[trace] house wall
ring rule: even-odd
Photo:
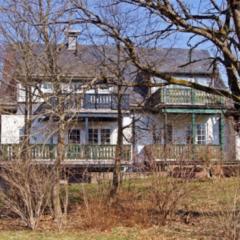
[[[235,139],[236,139],[236,143],[235,147],[236,151],[236,160],[240,161],[240,135],[238,134],[236,134]]]
[[[213,86],[214,84],[211,79],[210,77],[204,77],[200,75],[192,76],[194,77],[189,77],[189,75],[175,75],[174,77],[177,79],[182,79],[186,80],[190,82],[195,82],[205,86]],[[152,77],[151,80],[152,83],[167,83],[167,81],[157,77]],[[160,88],[158,87],[152,87],[151,90],[152,95],[155,92]],[[166,87],[182,87],[184,86],[174,85],[170,85]],[[186,88],[185,86],[184,88]]]
[[[1,118],[2,123],[1,126],[1,144],[16,144],[20,142],[20,137],[21,131],[23,134],[24,124],[24,115],[2,115]],[[57,142],[56,127],[56,123],[49,121],[41,121],[40,119],[36,119],[33,121],[30,142],[33,144],[56,144]],[[107,128],[111,129],[111,144],[117,144],[117,121],[105,122],[97,121],[89,121],[89,128]],[[80,128],[81,140],[81,144],[86,144],[86,134],[84,122],[79,122],[74,124],[72,123],[68,125],[65,134],[65,142],[68,143],[68,129],[76,128]],[[125,128],[123,132],[125,137],[123,142],[126,144],[130,144],[132,130],[130,125],[129,127]],[[125,127],[129,125],[132,121],[130,117],[125,116],[123,119],[123,126]]]
[[[20,140],[21,131],[23,131],[24,123],[24,115],[1,115],[1,143],[4,144],[18,144]]]
[[[144,146],[150,144],[154,144],[154,133],[157,138],[158,143],[164,144],[164,116],[161,114],[143,114],[134,117],[139,120],[136,123],[135,136],[136,140],[134,152],[138,155],[142,155]],[[20,140],[20,137],[24,130],[24,115],[1,115],[1,144],[18,144]],[[57,144],[56,127],[56,123],[48,121],[43,121],[35,119],[32,126],[31,143],[34,144]],[[234,160],[236,159],[240,161],[240,137],[233,128],[233,119],[225,118],[224,143],[224,156],[226,160]],[[191,114],[169,114],[167,118],[167,123],[172,124],[173,128],[173,143],[178,144],[186,144],[186,136],[187,126],[191,124]],[[203,123],[206,125],[207,133],[207,143],[212,144],[219,144],[220,141],[219,136],[219,116],[207,115],[197,115],[196,119],[196,123]],[[94,121],[89,121],[89,128],[111,128],[111,144],[117,144],[117,121],[108,122]],[[124,129],[124,144],[131,144],[132,130],[131,124],[132,122],[132,118],[126,115],[123,119],[123,125],[126,126],[131,125]],[[68,129],[75,128],[80,128],[81,132],[81,144],[85,144],[86,135],[84,122],[80,122],[68,125]],[[65,131],[65,140],[67,144],[68,130]]]
[[[23,85],[19,83],[17,85],[17,99],[18,103],[22,103],[26,101],[26,91]],[[83,90],[80,89],[76,90],[72,90],[71,87],[70,88],[72,82],[70,81],[67,83],[65,83],[61,84],[61,85],[63,92],[70,93],[74,91],[76,93],[83,93]],[[38,102],[40,103],[44,101],[43,98],[40,97],[40,94],[36,87],[31,87],[32,94],[33,98],[33,102]],[[52,83],[46,82],[42,84],[40,88],[41,88],[42,93],[50,94],[53,93],[53,88],[51,84]],[[113,90],[113,87],[107,87],[103,89],[101,88],[97,88],[97,92],[100,94],[111,94]],[[96,89],[90,89],[84,92],[87,93],[92,94],[96,92]]]

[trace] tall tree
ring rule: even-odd
[[[213,0],[201,1],[190,1],[150,0],[125,0],[121,1],[115,0],[106,0],[98,4],[98,8],[94,7],[92,1],[84,1],[72,0],[73,7],[79,15],[75,18],[70,21],[76,24],[84,22],[91,24],[98,28],[107,36],[121,42],[124,46],[127,54],[136,67],[144,73],[164,79],[169,84],[175,84],[189,87],[215,94],[221,95],[231,99],[235,102],[236,113],[239,113],[240,91],[239,83],[240,71],[239,57],[240,45],[239,31],[240,33],[240,23],[239,19],[240,13],[240,0],[231,0],[217,1]],[[212,68],[216,70],[217,64],[226,73],[227,79],[227,89],[205,86],[195,82],[190,82],[184,79],[177,79],[170,74],[159,71],[154,62],[147,62],[143,52],[138,49],[142,47],[159,47],[165,40],[170,40],[179,33],[182,38],[188,38],[187,43],[189,47],[189,60],[188,65],[196,61],[191,59],[191,53],[196,48],[204,48],[210,45],[213,49],[213,55],[206,60],[211,61]],[[116,23],[123,15],[130,19],[135,16],[135,21],[129,22],[125,23],[125,29],[119,32]],[[109,17],[109,12],[106,10],[111,6],[118,6],[121,11],[116,13],[114,17]],[[204,61],[205,59],[198,59],[197,61]],[[214,70],[213,75],[217,73]],[[157,86],[157,83],[151,85]],[[126,17],[121,20],[125,21]]]

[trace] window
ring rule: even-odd
[[[197,124],[197,144],[206,144],[206,129],[205,124]]]
[[[154,124],[152,127],[152,131],[153,141],[154,144],[161,143],[161,129],[159,128]]]
[[[22,142],[24,141],[25,131],[25,129],[24,128],[20,128],[19,131],[19,141]]]
[[[53,88],[53,84],[50,82],[45,82],[41,84],[41,90],[44,92],[52,92]]]
[[[82,82],[80,81],[74,81],[70,83],[70,90],[74,91],[78,91],[81,90],[82,86]]]
[[[88,140],[90,144],[98,144],[98,129],[89,129],[88,132]]]
[[[166,133],[167,131],[166,136],[166,144],[172,143],[173,139],[173,128],[171,124],[167,124],[166,127]]]
[[[72,129],[70,130],[69,131],[68,138],[68,142],[71,143],[80,143],[80,129]]]
[[[111,130],[109,129],[89,129],[88,132],[88,138],[89,144],[110,144],[110,142]]]
[[[110,129],[101,129],[101,144],[110,144]]]

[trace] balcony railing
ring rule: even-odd
[[[70,144],[65,146],[65,160],[112,160],[115,158],[116,150],[116,145],[86,145]],[[56,149],[56,145],[48,144],[41,145],[30,145],[29,148],[30,158],[37,160],[53,160],[57,158]],[[21,158],[22,149],[20,145],[14,144],[16,145],[6,145],[4,144],[0,146],[0,160],[12,160]],[[131,157],[131,145],[123,145],[123,149],[122,156],[124,161],[129,161]]]
[[[160,102],[165,104],[174,105],[199,105],[216,106],[220,106],[225,104],[224,98],[220,96],[193,89],[187,88],[162,88],[154,94],[155,98],[157,94],[158,96],[158,100],[160,96]]]
[[[118,99],[117,95],[113,94],[85,94],[84,96],[84,100],[83,107],[86,109],[117,109],[118,103],[119,102],[121,102],[121,108],[126,110],[129,109],[129,95],[125,94],[121,96],[121,99]]]
[[[64,96],[64,101],[65,107],[67,110],[92,109],[109,109],[116,110],[118,105],[118,102],[121,102],[121,107],[124,111],[129,109],[129,95],[125,94],[122,95],[120,99],[118,98],[116,94],[86,94],[82,95],[77,93],[71,93],[73,94]],[[51,97],[50,100],[51,100],[51,104],[53,107],[57,106],[58,98],[56,97]]]
[[[149,145],[145,146],[145,153],[148,158],[154,160],[174,160],[178,161],[195,160],[205,161],[210,160],[221,160],[222,154],[220,145],[202,145],[194,144],[196,145],[186,144],[169,144],[165,145],[159,144],[152,144],[154,145]]]

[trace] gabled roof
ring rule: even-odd
[[[82,45],[77,45],[77,51],[67,50],[64,45],[59,45],[57,46],[59,53],[56,58],[62,78],[68,77],[74,79],[85,79],[89,80],[102,75],[109,77],[114,77],[114,66],[113,62],[117,60],[117,49],[113,46],[104,46]],[[138,50],[141,57],[141,61],[146,64],[153,66],[162,72],[173,74],[207,75],[211,75],[213,70],[210,58],[208,51],[195,49],[190,53],[189,49],[173,48],[169,49],[165,48],[159,49],[161,48],[153,49],[139,48]],[[0,88],[0,102],[16,102],[16,88],[14,87],[16,78],[18,76],[25,73],[21,67],[21,54],[11,50],[11,46],[5,49],[3,83]],[[30,70],[36,78],[43,78],[48,76],[48,74],[44,64],[48,60],[44,52],[44,46],[39,44],[32,45],[34,50],[29,62]],[[135,81],[138,73],[137,68],[128,62],[122,62],[126,65],[125,70],[125,78],[131,81]],[[219,77],[220,85],[223,86],[221,79]]]
[[[207,50],[203,50],[195,49],[191,51],[189,49],[177,48],[152,48],[148,49],[140,49],[139,51],[142,58],[142,62],[146,63],[154,67],[159,71],[164,73],[177,74],[212,74],[213,69],[212,62],[209,52]]]

